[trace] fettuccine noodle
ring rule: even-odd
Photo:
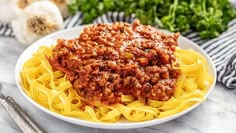
[[[94,103],[95,107],[85,106],[83,111],[81,108],[83,100],[72,87],[72,85],[68,79],[67,81],[65,74],[57,70],[53,70],[46,57],[47,56],[51,56],[52,52],[52,47],[41,46],[34,54],[24,65],[21,74],[22,83],[25,93],[29,96],[36,102],[48,109],[59,114],[67,116],[75,117],[89,121],[100,122],[115,122],[119,120],[123,117],[130,121],[144,121],[158,118],[158,119],[167,117],[183,111],[197,103],[204,101],[204,96],[213,82],[213,77],[208,73],[206,60],[198,53],[191,50],[185,50],[177,48],[175,54],[180,65],[181,74],[177,81],[177,87],[174,96],[167,101],[145,100],[143,99],[139,100],[135,100],[135,98],[129,95],[122,95],[122,103],[117,104],[110,106],[99,103],[100,102]]]

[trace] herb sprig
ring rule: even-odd
[[[84,13],[83,24],[89,23],[95,18],[109,11],[124,11],[127,16],[134,13],[139,20],[144,24],[149,24],[158,27],[162,28],[167,29],[173,32],[180,32],[184,34],[191,29],[197,31],[202,39],[207,39],[217,37],[221,33],[227,29],[227,25],[229,21],[236,17],[236,11],[228,0],[74,0],[74,2],[68,6],[70,11],[72,14],[79,10]]]

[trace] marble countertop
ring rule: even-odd
[[[19,56],[23,51],[26,47],[18,43],[14,38],[0,37],[0,81],[3,85],[3,93],[6,95],[12,96],[26,112],[48,132],[65,133],[69,132],[72,133],[111,133],[109,132],[117,133],[145,133],[187,133],[236,133],[236,89],[230,90],[219,84],[217,84],[207,100],[207,101],[202,104],[192,111],[188,113],[183,116],[176,119],[159,125],[155,125],[150,127],[133,129],[114,130],[110,130],[90,128],[72,124],[58,119],[51,116],[34,107],[31,103],[26,100],[17,88],[14,79],[14,70],[15,64]],[[1,105],[0,108],[0,132],[7,133],[17,133],[21,131],[14,122],[13,120],[7,113]]]

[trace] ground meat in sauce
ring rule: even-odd
[[[174,53],[179,35],[178,33],[171,35],[164,34],[154,27],[141,25],[139,21],[137,20],[131,24],[120,22],[116,22],[112,24],[96,24],[85,28],[78,38],[71,40],[58,39],[57,44],[53,50],[53,56],[48,58],[49,61],[53,68],[60,70],[65,73],[68,79],[69,79],[80,96],[87,101],[91,103],[92,101],[97,100],[109,105],[121,102],[121,94],[133,95],[137,99],[145,98],[163,101],[167,100],[174,94],[176,86],[176,81],[180,73],[180,70],[173,68],[176,60]]]

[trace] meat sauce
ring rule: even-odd
[[[164,101],[169,99],[175,93],[176,83],[177,79],[180,73],[179,69],[174,68],[176,64],[176,57],[174,56],[174,52],[177,45],[178,33],[170,35],[166,35],[154,27],[141,25],[138,19],[131,24],[120,22],[116,22],[112,24],[96,24],[85,28],[78,38],[71,40],[58,39],[57,44],[53,50],[53,55],[48,59],[53,68],[64,72],[73,85],[73,88],[77,90],[78,94],[86,101],[90,103],[93,101],[100,101],[109,105],[121,102],[121,94],[131,95],[138,99],[146,98],[155,100]]]

